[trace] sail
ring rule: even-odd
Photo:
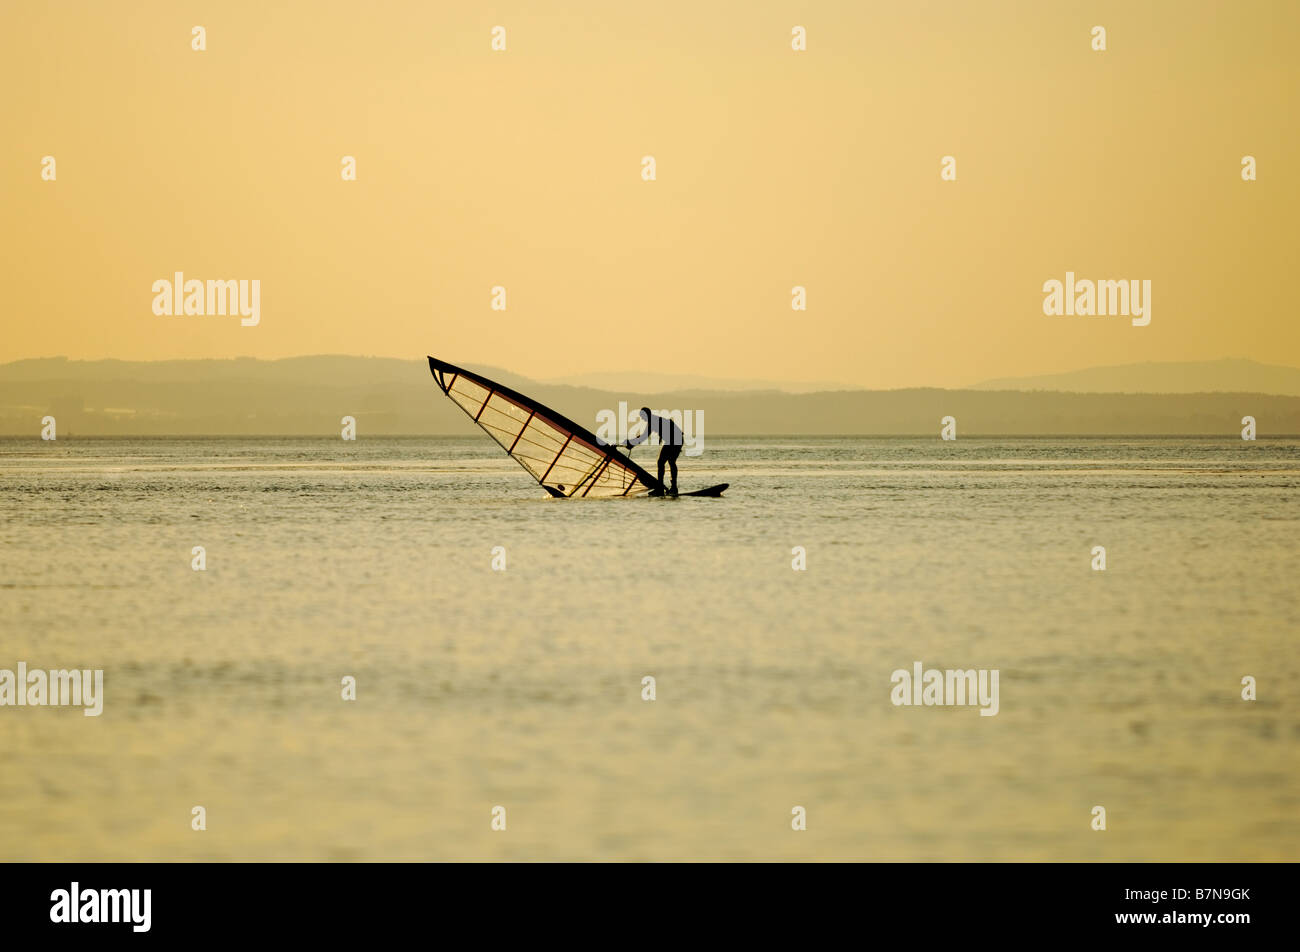
[[[663,487],[656,478],[612,447],[603,445],[593,434],[565,417],[527,397],[471,371],[428,357],[431,372],[440,389],[555,497],[635,497]]]

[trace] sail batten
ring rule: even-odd
[[[583,497],[637,496],[663,487],[655,477],[571,420],[524,395],[473,372],[429,356],[430,371],[440,389],[553,496],[571,497],[580,492]]]

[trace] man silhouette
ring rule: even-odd
[[[653,414],[647,406],[640,409],[640,415],[646,426],[639,437],[627,439],[626,444],[628,449],[645,441],[654,431],[659,434],[662,444],[657,466],[658,482],[663,486],[665,463],[670,467],[672,481],[671,488],[666,491],[671,495],[677,495],[677,459],[681,454],[684,443],[684,435],[682,430],[672,419]]]

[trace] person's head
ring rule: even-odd
[[[641,417],[648,422],[651,416],[651,410],[647,407],[642,407],[639,412]]]

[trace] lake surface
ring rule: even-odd
[[[731,482],[723,499],[554,501],[483,436],[462,439],[0,440],[0,668],[103,668],[104,712],[95,718],[69,707],[0,707],[0,860],[238,859],[615,859],[1294,860],[1300,852],[1300,608],[1297,604],[1300,442],[1287,440],[709,438],[703,457],[682,459],[682,489]],[[891,673],[913,667],[999,670],[999,711],[891,704]],[[1258,701],[1241,700],[1244,676],[1257,678]],[[191,570],[192,547],[206,548],[206,571]],[[206,808],[207,830],[191,830],[193,806]],[[493,806],[506,807],[507,830],[491,829]],[[1107,830],[1091,829],[1093,807],[1106,808]],[[356,701],[341,699],[343,677],[356,678]],[[806,809],[806,831],[791,830],[793,807]],[[1091,568],[1096,545],[1106,547],[1106,571]],[[806,571],[792,569],[793,548],[806,550]],[[655,678],[656,700],[642,700],[644,677]],[[504,547],[505,571],[492,570],[496,546]]]

